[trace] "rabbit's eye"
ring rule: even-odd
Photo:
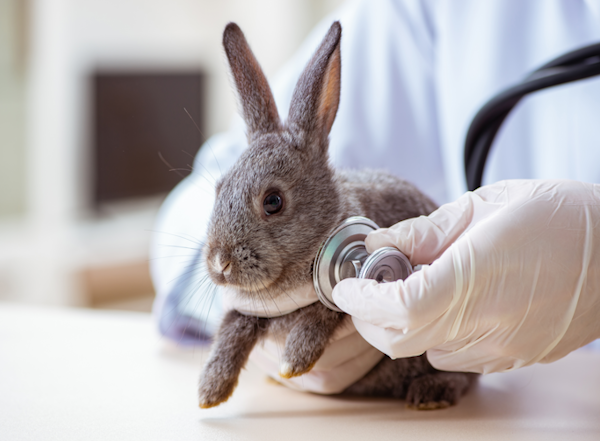
[[[263,202],[263,207],[264,211],[267,216],[278,213],[282,209],[283,205],[283,200],[278,192],[269,193],[265,198]]]

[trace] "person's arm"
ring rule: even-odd
[[[395,246],[409,257],[413,265],[430,264],[403,281],[381,284],[369,280],[347,279],[336,286],[333,294],[336,305],[353,315],[355,326],[367,341],[393,358],[419,355],[426,351],[430,363],[437,369],[485,373],[507,371],[538,362],[551,362],[600,337],[600,185],[572,181],[516,180],[496,183],[466,194],[455,202],[444,205],[430,215],[404,221],[390,228],[371,233],[366,241],[369,252],[383,246]]]

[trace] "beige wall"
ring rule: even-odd
[[[25,182],[26,178],[25,161],[25,60],[26,30],[24,24],[25,0],[0,0],[0,218],[11,217],[22,215],[25,210]]]
[[[70,69],[67,75],[86,74],[91,69],[98,66],[115,67],[195,64],[204,67],[209,73],[211,110],[208,115],[207,130],[210,134],[226,129],[235,107],[221,55],[220,34],[225,23],[232,20],[239,22],[246,32],[267,74],[272,75],[293,52],[313,25],[325,15],[337,7],[343,0],[60,0],[0,0],[0,220],[24,214],[27,206],[36,203],[27,199],[28,177],[33,171],[27,164],[28,125],[26,111],[27,70],[29,33],[37,34],[48,31],[38,29],[40,10],[44,15],[49,12],[47,6],[60,10],[63,47],[55,47],[59,52],[56,57],[66,56],[61,67]],[[84,142],[85,134],[81,132],[86,121],[76,121],[69,130],[79,132],[76,142]],[[79,102],[84,89],[81,84],[72,89],[77,96],[64,99]],[[77,82],[83,78],[68,78]],[[282,38],[273,39],[274,34]]]

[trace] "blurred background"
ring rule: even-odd
[[[244,31],[268,77],[272,77],[317,22],[341,4],[343,0],[0,0],[0,301],[149,311],[154,296],[148,269],[148,249],[154,218],[163,198],[187,173],[202,142],[214,133],[226,130],[236,108],[221,47],[221,34],[226,22],[236,21]]]

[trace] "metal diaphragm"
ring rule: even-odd
[[[362,279],[371,279],[375,280],[379,283],[383,283],[406,279],[409,275],[413,273],[413,269],[407,257],[401,252],[395,248],[391,247],[384,247],[377,250],[368,257],[363,264],[361,271],[358,277]]]
[[[335,304],[332,295],[334,286],[342,280],[349,277],[358,277],[362,264],[368,255],[364,241],[368,233],[379,228],[377,224],[368,218],[356,216],[348,218],[333,231],[322,245],[315,259],[313,267],[313,284],[320,301],[329,308],[336,311],[342,312]]]
[[[376,280],[381,283],[404,279],[414,271],[409,261],[398,249],[390,247],[382,248],[370,255],[366,252],[365,239],[367,234],[379,228],[377,224],[368,218],[356,216],[348,218],[331,233],[318,252],[314,262],[313,271],[313,284],[319,300],[330,309],[342,312],[335,304],[332,295],[333,289],[341,280],[352,277],[356,277]]]

